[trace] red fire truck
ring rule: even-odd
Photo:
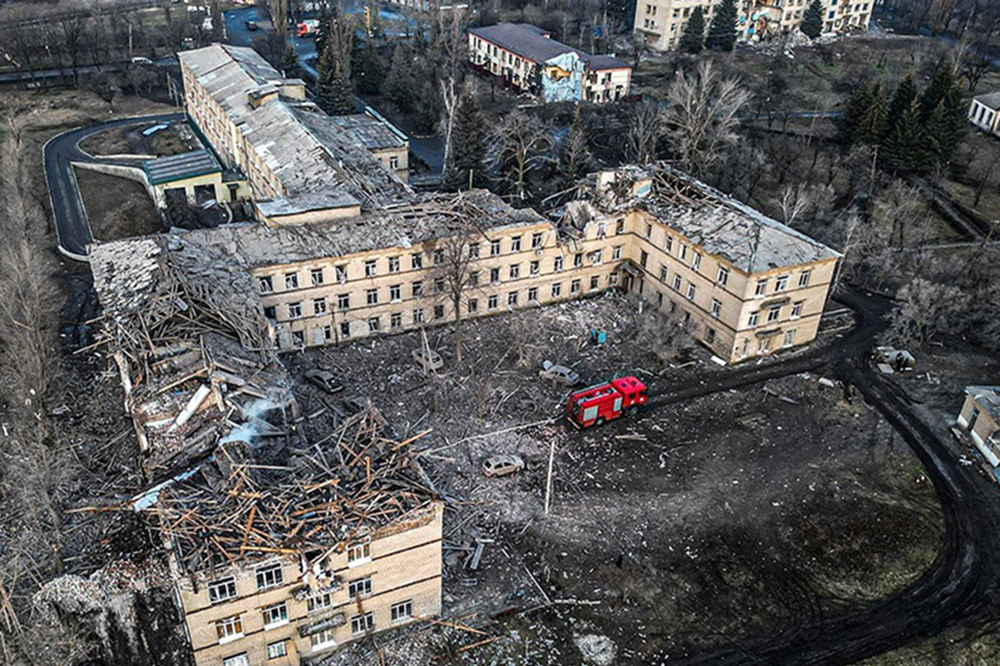
[[[648,398],[647,387],[634,376],[627,376],[613,380],[609,383],[593,386],[571,394],[566,405],[566,417],[575,425],[582,428],[598,425],[617,418],[647,402]]]

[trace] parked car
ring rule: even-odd
[[[131,64],[146,65],[153,65],[154,63],[150,58],[142,56],[135,56],[131,58]]]
[[[483,474],[489,477],[503,476],[515,473],[524,469],[525,465],[523,459],[516,455],[512,454],[501,454],[490,457],[483,462]]]
[[[557,365],[547,360],[543,362],[543,367],[539,372],[539,376],[544,379],[548,379],[569,386],[574,386],[580,381],[580,377],[578,373],[571,369],[561,365]]]
[[[426,371],[435,371],[443,367],[444,363],[442,357],[436,351],[422,348],[412,350],[412,358]]]
[[[317,369],[307,370],[305,374],[306,380],[326,392],[332,394],[342,391],[344,387],[337,379],[335,374],[329,370]]]
[[[250,20],[245,21],[245,26],[248,31],[257,31],[259,26],[256,21]]]

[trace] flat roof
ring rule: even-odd
[[[974,97],[974,100],[993,110],[1000,109],[1000,92],[993,92]]]
[[[209,174],[222,172],[222,167],[210,151],[202,149],[184,153],[145,161],[141,164],[151,185],[157,185],[186,179]]]
[[[575,53],[588,64],[589,68],[594,70],[607,69],[632,68],[629,64],[610,56],[603,55],[595,56],[547,37],[549,33],[535,26],[528,24],[500,23],[492,26],[469,29],[470,33],[534,62],[543,63],[558,56],[568,53]]]

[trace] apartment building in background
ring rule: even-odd
[[[610,55],[591,55],[552,39],[549,32],[529,24],[500,23],[492,26],[470,29],[468,33],[469,60],[477,69],[501,78],[509,85],[519,91],[536,95],[544,102],[585,101],[600,103],[616,101],[630,94],[632,66]]]
[[[250,48],[215,44],[178,54],[184,86],[186,109],[190,122],[225,168],[243,175],[257,218],[277,224],[302,224],[358,214],[362,204],[403,200],[411,194],[405,183],[408,170],[408,138],[382,118],[364,114],[330,117],[308,99],[301,79],[287,79]]]
[[[635,13],[634,30],[644,35],[650,46],[659,50],[670,50],[677,47],[691,13],[695,7],[702,6],[708,25],[721,0],[638,0]],[[755,41],[787,33],[797,29],[811,0],[742,0],[738,5],[739,12],[737,28],[738,38],[743,41]],[[841,34],[856,30],[867,30],[874,4],[873,0],[854,2],[847,0],[824,0],[823,32],[829,34]]]

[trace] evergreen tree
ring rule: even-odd
[[[299,67],[298,57],[293,46],[289,44],[286,46],[282,56],[279,69],[283,72],[286,78],[297,78],[301,75]]]
[[[965,116],[965,105],[960,91],[956,87],[939,101],[924,127],[930,155],[936,164],[945,165],[950,161],[966,133]]]
[[[862,120],[868,111],[871,104],[874,89],[870,81],[866,80],[855,88],[846,102],[842,116],[839,122],[839,137],[842,144],[849,146],[856,140]]]
[[[914,97],[909,106],[897,119],[885,139],[880,156],[883,165],[887,170],[898,173],[924,173],[929,165],[928,147],[924,130],[920,120],[920,102]]]
[[[812,39],[816,39],[821,35],[823,24],[823,5],[820,0],[813,0],[804,12],[802,21],[800,25],[800,29],[804,34]]]
[[[352,55],[352,76],[357,92],[365,94],[379,94],[382,90],[386,76],[384,62],[376,47],[371,39],[367,39],[362,42],[356,43]]]
[[[586,126],[582,118],[581,108],[577,106],[569,131],[563,141],[558,157],[558,168],[568,185],[572,185],[576,181],[587,174],[592,164],[593,158],[589,148],[589,139]]]
[[[881,82],[877,82],[868,95],[868,106],[862,114],[856,127],[854,140],[866,145],[877,145],[885,135],[886,129],[888,110],[886,94]]]
[[[718,5],[716,12],[711,21],[705,46],[709,49],[719,51],[732,51],[735,46],[738,14],[735,0],[724,0]]]
[[[452,132],[452,146],[449,165],[446,171],[445,186],[450,190],[468,189],[470,181],[470,172],[473,187],[485,184],[485,167],[483,163],[485,131],[483,120],[477,100],[471,92],[466,89],[461,97],[456,110]]]
[[[421,131],[432,133],[436,131],[444,113],[444,106],[439,86],[434,78],[429,78],[422,85],[417,106],[418,116],[417,121]]]
[[[356,112],[350,78],[350,59],[353,37],[353,28],[343,16],[334,15],[329,22],[324,41],[324,49],[319,61],[316,94],[316,103],[329,115],[344,115]]]
[[[693,11],[688,21],[685,25],[683,33],[679,43],[679,48],[682,52],[694,55],[698,54],[703,50],[705,41],[705,22],[704,13],[702,7],[698,6]]]
[[[937,67],[931,80],[920,99],[921,121],[926,122],[939,104],[951,91],[955,84],[953,69],[945,62],[941,62]]]
[[[383,92],[387,99],[401,111],[405,113],[412,111],[416,100],[417,92],[416,80],[413,74],[413,64],[403,46],[397,45],[393,53],[390,68],[384,84]]]
[[[917,100],[918,91],[912,70],[900,83],[895,92],[890,103],[887,121],[887,132],[891,133],[895,126],[902,116]]]

